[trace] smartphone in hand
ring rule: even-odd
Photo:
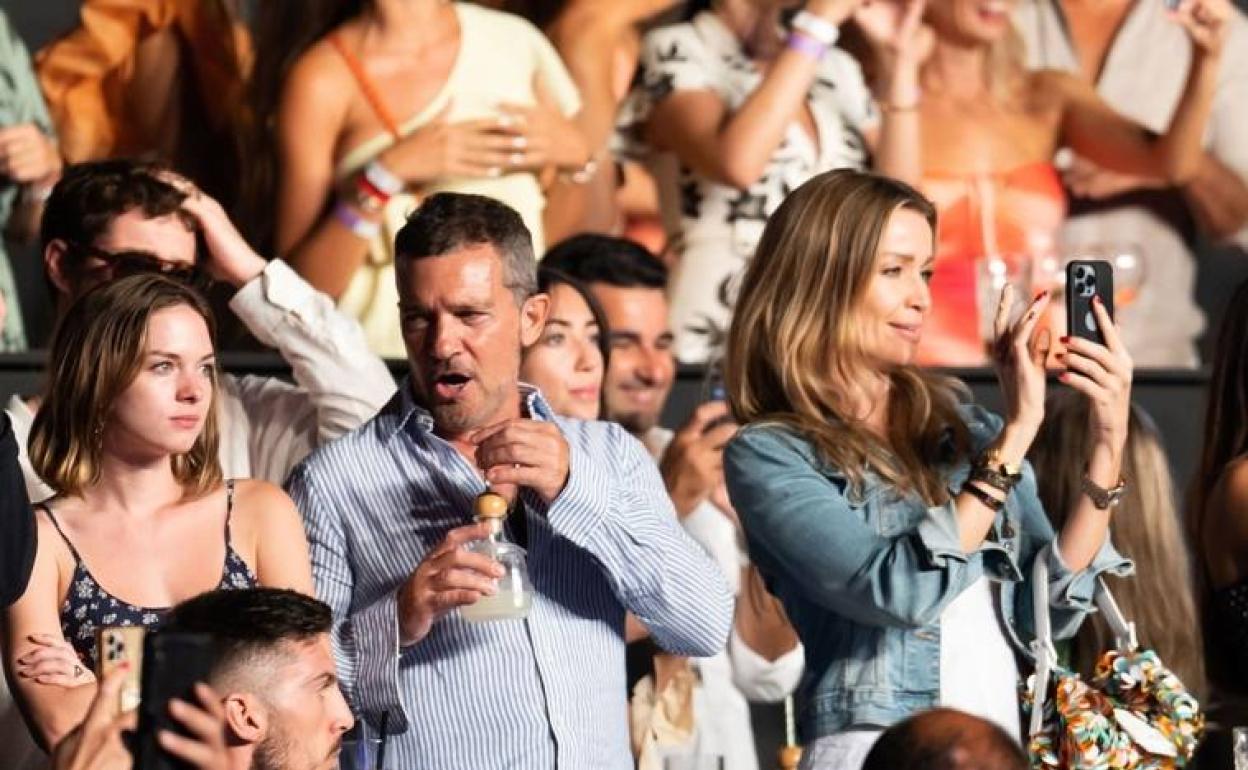
[[[141,626],[111,626],[98,629],[96,633],[97,649],[96,675],[100,681],[125,664],[129,666],[119,696],[117,707],[118,714],[137,708],[140,702],[142,662],[146,629]]]
[[[158,731],[165,730],[186,735],[186,730],[172,718],[169,712],[169,701],[174,698],[190,703],[198,703],[193,690],[196,682],[206,682],[214,660],[211,640],[207,635],[153,632],[146,636],[143,653],[142,690],[138,728],[135,741],[135,770],[189,770],[189,765],[165,752],[157,740]]]
[[[1093,310],[1093,299],[1098,296],[1112,320],[1114,313],[1113,269],[1108,262],[1101,260],[1073,260],[1066,265],[1066,286],[1065,291],[1068,334],[1104,345],[1105,340]]]

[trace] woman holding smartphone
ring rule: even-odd
[[[1096,576],[1129,568],[1106,538],[1113,506],[1125,487],[1121,475],[1133,366],[1104,307],[1095,308],[1107,344],[1070,339],[1060,380],[1090,400],[1092,437],[1080,496],[1056,535],[1040,505],[1034,475],[1023,459],[1043,420],[1048,333],[1038,327],[1049,296],[1040,293],[1012,322],[1013,293],[1005,291],[996,318],[995,362],[1006,406],[1005,420],[960,400],[961,384],[915,366],[916,349],[933,306],[928,284],[935,255],[935,206],[907,184],[847,170],[820,175],[793,192],[769,222],[747,273],[730,334],[725,371],[729,403],[743,427],[724,452],[730,497],[743,522],[751,557],[782,602],[805,647],[807,671],[798,693],[806,770],[857,769],[882,728],[938,703],[979,714],[1019,737],[1016,652],[1025,651],[1030,629],[1030,571],[1035,558],[1048,559],[1050,608],[1057,637],[1072,636],[1090,607]]]
[[[29,439],[33,469],[57,492],[37,506],[38,547],[32,577],[24,595],[6,611],[3,644],[6,673],[37,740],[50,748],[82,721],[95,692],[96,630],[110,626],[158,626],[167,608],[208,589],[266,585],[312,592],[308,547],[297,509],[281,489],[263,481],[224,479],[217,458],[219,438],[215,408],[216,370],[211,314],[204,299],[184,285],[154,274],[121,278],[86,293],[66,312],[51,344],[47,387]]]

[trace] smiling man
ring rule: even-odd
[[[538,292],[531,239],[516,211],[482,196],[442,193],[427,198],[396,237],[398,295],[410,375],[380,414],[355,432],[321,449],[293,471],[289,487],[307,525],[318,592],[332,607],[339,671],[352,704],[376,726],[388,724],[396,767],[421,769],[622,770],[631,769],[624,681],[624,620],[629,610],[644,621],[661,646],[683,655],[711,655],[723,648],[732,618],[731,597],[713,562],[680,529],[654,464],[640,444],[617,425],[556,417],[538,391],[517,381],[522,347],[539,340],[549,299]],[[471,624],[456,610],[493,593],[498,564],[458,546],[487,534],[487,527],[470,524],[475,497],[489,488],[513,500],[508,534],[526,548],[535,596],[528,619]]]

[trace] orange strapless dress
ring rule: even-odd
[[[1020,166],[1006,172],[976,175],[926,174],[920,188],[935,203],[939,211],[938,238],[935,271],[931,284],[933,306],[924,330],[918,356],[919,364],[934,366],[977,366],[987,364],[985,341],[980,331],[977,284],[978,263],[993,255],[1009,263],[1026,263],[1027,290],[1034,270],[1044,258],[1057,258],[1059,231],[1065,217],[1066,203],[1059,175],[1051,163],[1039,162]]]

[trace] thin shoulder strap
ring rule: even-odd
[[[83,561],[79,553],[62,528],[52,511],[50,506],[45,502],[39,502],[35,507],[42,510],[47,516],[54,527],[67,546],[75,560],[75,562],[81,564]]]
[[[377,117],[396,141],[402,138],[398,123],[372,79],[368,75],[358,57],[351,52],[339,33],[330,35],[329,40],[349,68],[362,94]]]
[[[231,514],[234,506],[235,492],[235,479],[225,479],[225,486],[227,495],[226,499],[227,505],[225,521],[225,528],[227,543],[229,542]]]

